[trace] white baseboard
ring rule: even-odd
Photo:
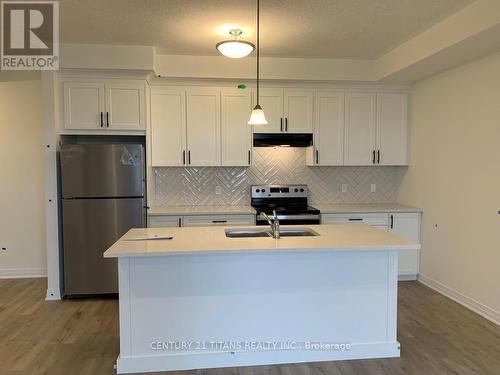
[[[46,295],[46,299],[47,301],[51,301],[60,300],[61,298],[60,292],[59,290],[55,290],[47,289]]]
[[[47,277],[47,268],[0,268],[0,279],[21,278],[43,278]]]
[[[433,279],[422,274],[419,274],[418,281],[460,304],[469,309],[498,325],[500,325],[500,312],[497,311],[443,284]]]
[[[414,281],[418,279],[418,275],[412,274],[410,275],[399,275],[398,277],[398,281]]]

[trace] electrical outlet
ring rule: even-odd
[[[221,193],[221,188],[220,186],[216,186],[215,189],[215,193],[216,195],[220,195]]]
[[[342,183],[341,188],[342,193],[346,193],[347,191],[347,184],[343,184]]]
[[[376,184],[374,183],[373,182],[370,186],[370,190],[373,194],[374,193],[376,192]]]

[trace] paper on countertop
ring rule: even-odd
[[[162,236],[155,234],[153,235],[145,236],[129,237],[123,240],[126,241],[139,241],[158,240],[171,240],[174,238],[171,236]]]

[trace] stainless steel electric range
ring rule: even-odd
[[[320,224],[320,211],[317,209],[308,205],[308,192],[307,185],[262,185],[251,187],[251,205],[257,210],[257,216],[256,225],[268,225],[267,221],[260,213],[265,213],[271,217],[276,210],[281,225]]]

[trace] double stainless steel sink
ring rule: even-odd
[[[225,231],[226,237],[233,238],[242,238],[265,237],[272,237],[272,232],[269,230],[257,228],[240,228],[238,229],[226,229]],[[296,228],[290,229],[286,228],[280,230],[280,237],[290,237],[319,236],[319,234],[313,230],[308,228]]]

